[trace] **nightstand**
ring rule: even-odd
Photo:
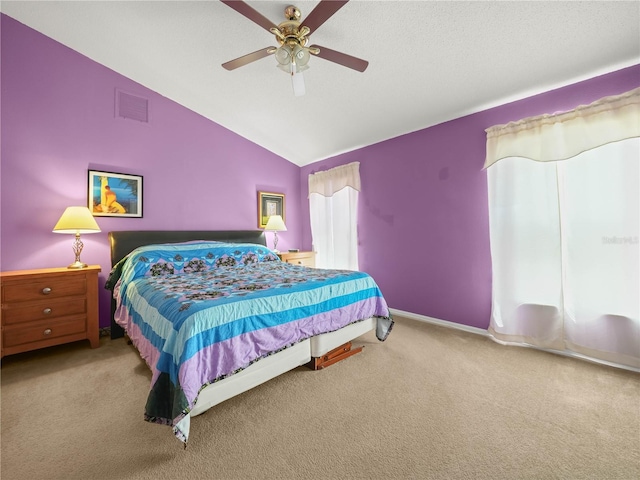
[[[292,264],[301,265],[309,267],[315,267],[315,252],[311,251],[301,251],[299,252],[284,252],[278,253],[278,255],[282,261]]]
[[[0,272],[1,307],[0,326],[0,357],[8,355],[81,340],[88,339],[92,348],[99,347],[98,274],[101,270],[100,266],[95,265],[82,269],[55,268]]]

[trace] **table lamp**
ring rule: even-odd
[[[69,206],[64,212],[53,229],[53,233],[70,234],[75,234],[75,240],[73,245],[73,249],[75,256],[75,262],[67,267],[71,269],[85,268],[88,266],[80,261],[80,254],[83,248],[83,244],[80,238],[80,234],[86,234],[97,233],[101,231],[98,225],[90,211],[87,207],[79,206]]]
[[[277,246],[278,240],[277,231],[286,231],[287,229],[281,215],[271,215],[268,220],[264,230],[269,231],[274,231],[274,245],[273,250],[278,254]]]

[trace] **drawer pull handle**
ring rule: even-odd
[[[45,329],[43,333],[46,336],[51,334],[52,332],[52,330],[48,328],[49,329]]]
[[[42,289],[42,293],[45,295],[47,295],[51,293],[52,289],[50,287],[46,287]]]
[[[50,308],[46,308],[43,310],[43,314],[48,315],[52,313],[52,309]]]

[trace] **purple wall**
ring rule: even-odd
[[[2,14],[1,23],[2,72],[0,204],[1,270],[12,270],[66,266],[73,261],[72,236],[56,234],[51,231],[66,206],[87,204],[87,169],[142,175],[144,192],[143,218],[96,217],[102,233],[84,236],[83,262],[102,265],[101,287],[108,274],[110,263],[107,233],[112,230],[195,229],[257,229],[257,190],[285,192],[288,231],[279,235],[281,249],[297,247],[301,237],[299,167],[181,106],[120,75]],[[149,99],[150,124],[114,118],[115,88]],[[109,292],[101,289],[101,327],[109,324]]]
[[[360,268],[374,276],[391,307],[409,312],[485,329],[489,325],[491,296],[491,264],[489,242],[488,209],[486,173],[482,170],[485,154],[485,128],[534,115],[570,110],[581,104],[588,104],[602,97],[621,93],[640,86],[640,64],[612,73],[464,117],[306,166],[301,169],[301,187],[303,200],[308,194],[308,177],[310,173],[359,160],[362,183],[359,208],[359,248]],[[303,224],[302,247],[311,248],[308,205],[306,201],[301,216]]]

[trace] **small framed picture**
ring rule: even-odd
[[[142,217],[142,196],[143,192],[142,185],[143,176],[88,170],[88,207],[94,216],[125,217]]]
[[[285,213],[285,194],[258,191],[258,228],[263,229],[265,228],[268,220],[271,215],[281,215],[286,224]]]

